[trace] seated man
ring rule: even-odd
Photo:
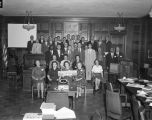
[[[41,45],[38,40],[35,41],[37,42],[33,44],[32,50],[32,54],[41,54],[42,53],[41,50]]]

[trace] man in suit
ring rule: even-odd
[[[79,41],[78,46],[78,54],[80,57],[80,59],[83,63],[84,64],[85,57],[85,53],[83,48],[82,47],[81,43]]]
[[[49,65],[49,64],[52,59],[54,52],[52,44],[49,49],[45,54],[45,56],[46,64]]]
[[[110,36],[106,36],[106,52],[110,52],[112,45],[112,43],[110,39]]]
[[[57,60],[60,62],[63,60],[63,56],[64,54],[62,50],[61,49],[61,45],[59,44],[58,43],[57,48],[55,51],[55,55],[57,56]]]
[[[63,50],[64,54],[69,54],[67,53],[68,51],[68,43],[66,41],[64,44]]]
[[[28,41],[27,45],[27,49],[28,53],[31,53],[32,52],[32,48],[34,43],[34,36],[32,34],[30,37],[30,41]]]
[[[119,63],[121,62],[123,58],[123,55],[120,51],[120,49],[117,45],[115,54],[116,56],[116,62]]]
[[[78,55],[78,43],[75,42],[74,44],[73,57],[75,58],[76,55]]]
[[[73,55],[74,52],[70,44],[68,47],[68,52],[67,53],[69,62],[70,60],[72,64],[72,62],[73,62],[75,58],[74,57],[74,53]]]
[[[46,38],[44,38],[44,42],[42,44],[42,53],[45,54],[45,52],[49,50],[49,44]]]
[[[114,48],[111,48],[110,51],[106,56],[106,64],[108,72],[110,68],[110,63],[116,63],[117,61],[116,60],[116,56],[114,52]]]

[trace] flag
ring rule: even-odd
[[[7,50],[6,43],[3,42],[3,59],[4,67],[7,68],[8,61],[7,56]]]

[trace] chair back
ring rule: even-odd
[[[112,83],[108,82],[107,83],[107,90],[108,90],[113,92],[113,88]]]
[[[106,93],[106,100],[107,110],[107,114],[109,112],[114,114],[121,115],[122,113],[122,106],[121,105],[120,94],[118,93],[107,90]]]
[[[46,103],[53,103],[57,106],[56,107],[57,110],[63,107],[65,107],[69,108],[69,102],[68,93],[66,92],[55,92],[49,91],[47,92]]]
[[[131,99],[131,104],[132,108],[131,106],[133,115],[134,120],[139,120],[140,116],[139,118],[139,113],[138,108],[139,110],[139,104],[136,98],[134,97],[136,96],[132,96]]]
[[[92,116],[91,114],[90,120],[103,120],[103,118],[101,114],[97,109],[93,114]]]

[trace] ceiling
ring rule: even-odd
[[[25,11],[27,10],[32,11],[32,15],[35,16],[58,16],[86,17],[118,17],[117,12],[123,12],[123,17],[141,17],[146,15],[149,13],[150,9],[152,6],[152,0],[3,0],[3,8],[0,8],[0,14],[6,16],[21,16],[25,15]]]

